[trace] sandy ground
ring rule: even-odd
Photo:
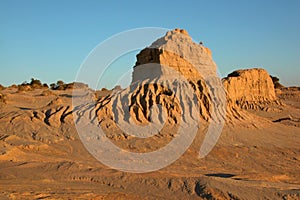
[[[14,89],[8,89],[0,91],[5,97],[5,103],[0,103],[0,199],[300,199],[300,90],[278,90],[277,94],[283,104],[275,106],[266,111],[245,111],[252,120],[235,120],[227,123],[217,144],[207,157],[198,159],[199,148],[206,128],[205,124],[200,130],[195,141],[182,157],[169,166],[158,171],[144,174],[135,174],[122,172],[106,167],[89,154],[79,139],[72,119],[71,106],[72,90],[45,92],[39,89],[33,91],[19,92]]]

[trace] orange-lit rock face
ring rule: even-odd
[[[270,76],[266,70],[262,69],[254,68],[256,69],[250,69],[234,71],[234,72],[230,74],[223,80],[223,84],[228,94],[228,99],[232,102],[237,104],[244,108],[251,107],[255,108],[255,105],[269,103],[277,100],[276,98],[274,86],[272,80]]]
[[[206,53],[210,56],[212,56],[212,53],[210,49],[206,47],[205,46]]]
[[[216,74],[216,66],[212,58],[212,54],[210,50],[206,47],[200,44],[195,43],[184,29],[176,29],[166,33],[166,35],[153,43],[150,47],[146,48],[140,52],[137,56],[137,61],[134,69],[140,65],[151,63],[155,63],[163,65],[171,68],[177,71],[189,80],[197,80],[201,79],[201,76],[205,76],[209,75]],[[144,76],[137,71],[139,70],[134,70],[133,75],[133,81],[134,81]],[[200,71],[205,74],[199,74]]]
[[[143,80],[159,78],[161,76],[170,77],[167,79],[171,80],[178,75],[177,72],[186,79],[194,90],[200,106],[200,110],[199,112],[202,118],[209,119],[211,110],[211,96],[209,95],[209,91],[206,85],[205,78],[208,77],[216,77],[216,65],[212,59],[211,52],[208,48],[200,44],[195,43],[185,30],[181,29],[176,29],[166,33],[166,35],[153,42],[151,46],[144,49],[137,55],[137,61],[133,73],[133,83],[138,82],[143,82]],[[163,88],[158,87],[154,92],[147,92],[152,88],[148,86],[142,86],[141,90],[144,93],[135,93],[136,95],[137,102],[144,98],[146,99],[157,98],[163,94]],[[178,108],[174,107],[175,108],[167,108],[171,116],[177,116],[181,113],[177,112]],[[174,97],[170,96],[165,99],[161,102],[156,102],[164,106],[165,102],[172,102]],[[153,93],[155,96],[148,97],[143,94]],[[149,108],[139,106],[147,113]],[[166,67],[172,70],[165,70]],[[155,102],[153,99],[151,102]]]
[[[137,60],[138,60],[136,65],[140,65],[152,63],[156,63],[165,66],[169,67],[176,71],[180,72],[181,76],[182,75],[189,80],[193,80],[198,81],[196,80],[202,79],[200,74],[190,62],[176,54],[167,51],[149,48],[145,48],[141,53],[137,55]],[[133,72],[133,77],[134,81],[141,78],[141,74],[139,74],[136,70],[134,74]],[[151,70],[146,73],[151,73]],[[148,66],[151,68],[151,65]]]

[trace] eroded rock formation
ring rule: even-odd
[[[158,118],[159,123],[163,123],[164,118],[162,112],[167,112],[167,121],[172,124],[176,124],[181,120],[180,117],[185,114],[191,109],[193,103],[197,104],[197,112],[200,119],[209,120],[213,114],[217,118],[222,118],[225,113],[224,109],[226,102],[226,96],[220,80],[217,76],[216,69],[216,65],[213,61],[211,51],[206,47],[200,44],[195,43],[185,30],[180,29],[176,29],[166,33],[166,35],[158,39],[150,46],[144,49],[138,54],[132,77],[132,83],[130,87],[119,93],[117,98],[114,98],[113,107],[104,109],[106,113],[99,116],[112,115],[107,113],[107,109],[115,115],[118,110],[129,110],[129,113],[118,113],[124,116],[124,121],[129,121],[130,116],[134,119],[136,123],[148,123],[152,119],[154,115]],[[161,110],[151,110],[154,105],[161,105]],[[213,101],[211,96],[217,96]]]
[[[227,96],[229,104],[229,106],[238,106],[244,109],[259,109],[264,110],[267,106],[267,105],[275,103],[279,103],[276,98],[275,92],[274,85],[270,76],[266,70],[257,68],[250,69],[238,70],[233,72],[223,79],[223,84],[227,92]]]
[[[201,44],[195,43],[185,30],[176,29],[166,33],[166,35],[152,43],[150,46],[144,49],[137,55],[137,59],[132,76],[132,82],[130,86],[123,90],[116,90],[108,96],[97,101],[97,117],[100,124],[111,127],[124,122],[129,129],[133,124],[138,124],[142,125],[150,122],[161,125],[153,128],[159,130],[166,121],[169,125],[179,124],[184,119],[183,115],[191,115],[189,119],[194,119],[196,115],[192,112],[196,112],[200,120],[208,121],[211,119],[218,121],[225,118],[228,120],[235,118],[240,119],[246,118],[247,114],[240,109],[252,109],[269,110],[268,105],[277,103],[273,82],[266,70],[262,69],[257,69],[239,70],[230,74],[221,81],[217,74],[217,67],[212,58],[211,50]],[[194,103],[198,106],[193,107]]]

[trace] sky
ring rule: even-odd
[[[218,70],[223,77],[234,70],[242,68],[250,68],[257,67],[267,69],[270,74],[279,77],[281,82],[288,86],[296,85],[300,86],[300,11],[300,0],[214,0],[176,1],[157,0],[145,1],[141,0],[135,1],[117,1],[113,0],[105,1],[78,0],[74,1],[62,0],[19,0],[0,0],[0,84],[7,86],[15,83],[19,84],[32,78],[36,78],[49,84],[61,80],[68,82],[74,81],[81,65],[93,49],[100,43],[121,32],[137,28],[150,27],[160,27],[168,29],[181,28],[186,29],[196,42],[203,41],[205,46],[212,50],[214,60],[218,66]],[[115,83],[109,82],[109,76],[116,76],[117,72],[124,72],[133,68],[137,51],[121,57],[119,61],[114,62],[115,68],[107,73],[108,81],[100,87],[110,87]]]

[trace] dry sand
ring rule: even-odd
[[[284,105],[275,105],[267,111],[248,110],[243,112],[249,117],[245,120],[234,120],[226,123],[219,141],[209,155],[202,159],[198,158],[199,149],[206,127],[205,123],[201,128],[195,141],[182,157],[169,166],[158,171],[144,174],[135,174],[122,172],[106,167],[89,154],[81,142],[76,131],[72,118],[72,90],[46,92],[40,88],[33,91],[19,92],[13,88],[0,91],[5,97],[5,102],[0,102],[0,199],[300,199],[300,92],[297,88],[293,90],[284,89],[275,91]],[[120,145],[125,145],[126,140],[122,139]],[[127,144],[130,150],[135,144]]]

